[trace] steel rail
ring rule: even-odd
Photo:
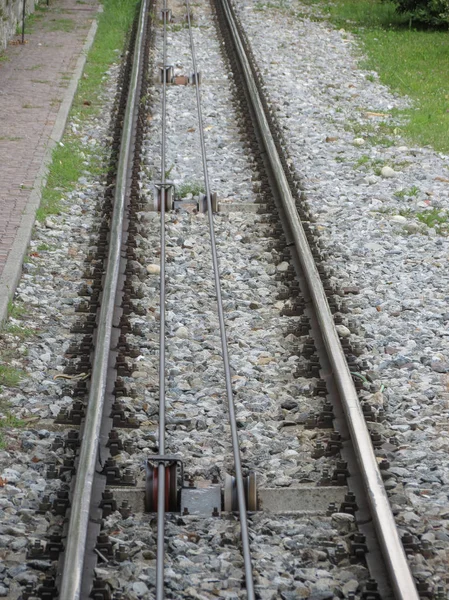
[[[161,243],[160,260],[160,300],[159,373],[159,455],[165,455],[165,374],[166,370],[165,363],[165,275],[166,251],[165,231],[166,193],[165,187],[166,179],[165,168],[166,156],[166,118],[167,66],[166,62],[167,56],[167,0],[164,0],[162,13],[163,21],[163,49],[162,116],[161,151],[160,227],[160,239]],[[157,527],[156,574],[156,600],[163,600],[164,596],[165,523],[165,506],[166,492],[165,479],[166,467],[165,463],[159,462],[158,467]]]
[[[201,98],[194,40],[191,22],[189,0],[185,0],[191,48],[193,69],[194,75],[200,138],[203,172],[205,184],[209,228],[217,305],[221,340],[223,363],[224,367],[230,426],[235,467],[235,476],[237,487],[237,494],[245,575],[245,582],[248,600],[255,600],[254,584],[252,568],[246,503],[240,453],[232,385],[230,364],[222,298],[220,274],[214,225],[206,151],[201,104]]]
[[[94,477],[98,459],[98,448],[100,429],[102,420],[111,342],[114,308],[117,292],[122,245],[122,234],[125,204],[129,183],[129,174],[132,158],[132,142],[135,117],[138,106],[137,92],[139,75],[142,67],[146,17],[148,12],[148,0],[142,0],[140,11],[127,104],[124,119],[117,173],[115,195],[110,234],[110,241],[97,334],[97,339],[93,361],[88,402],[70,516],[70,520],[65,552],[64,564],[60,589],[60,598],[64,600],[80,600],[83,568]]]
[[[230,7],[228,0],[220,0],[241,66],[264,146],[271,165],[294,242],[309,290],[333,372],[334,377],[348,424],[349,430],[368,497],[373,518],[394,593],[397,600],[420,600],[397,529],[386,492],[377,463],[370,437],[348,366],[341,345],[323,287],[303,228],[273,139],[249,61]]]

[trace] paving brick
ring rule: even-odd
[[[98,4],[97,0],[86,0],[81,11],[77,0],[53,0],[42,18],[35,21],[32,33],[26,36],[27,45],[10,45],[5,52],[6,60],[0,63],[0,277],[5,266],[9,251],[21,222],[22,215],[30,196],[31,190],[41,166],[60,104],[55,99],[62,100],[66,86],[62,77],[73,71],[96,13]],[[73,31],[51,31],[51,20],[57,14],[73,21]]]

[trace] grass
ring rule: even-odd
[[[435,208],[430,210],[424,211],[416,214],[416,218],[422,223],[423,223],[429,227],[433,227],[440,228],[448,223],[448,218],[447,214],[440,214],[440,210]]]
[[[0,365],[0,386],[15,387],[19,384],[20,380],[24,377],[24,372],[8,365]]]
[[[24,33],[29,34],[33,32],[33,29],[36,23],[43,19],[44,15],[50,8],[43,4],[37,4],[33,13],[25,17],[25,24]],[[16,28],[16,35],[22,34],[22,22],[21,17]]]
[[[406,167],[410,164],[408,161],[390,161],[388,164],[384,159],[371,158],[365,154],[360,157],[357,160],[354,164],[354,169],[358,169],[365,166],[372,169],[377,176],[381,176],[381,171],[384,166],[390,166],[396,170],[400,170]],[[408,190],[402,190],[394,194],[398,197],[413,196],[419,194],[419,188],[414,186]]]
[[[71,117],[77,117],[80,122],[98,113],[102,105],[101,90],[104,83],[104,75],[111,64],[117,61],[119,53],[123,48],[126,35],[131,26],[134,17],[137,0],[105,0],[102,13],[98,16],[98,28],[94,43],[88,55],[84,73],[79,83],[77,92],[72,106]],[[86,168],[85,161],[89,159],[89,173],[100,175],[104,173],[103,158],[98,148],[90,149],[82,145],[76,135],[67,132],[64,138],[64,143],[54,149],[46,186],[43,190],[41,204],[36,214],[37,221],[44,221],[49,215],[58,214],[61,209],[61,197],[67,192],[73,189]],[[56,20],[60,24],[64,19]]]
[[[50,251],[55,249],[55,247],[46,243],[42,242],[37,246],[36,250],[39,252],[46,251]]]
[[[9,300],[8,303],[7,311],[8,313],[8,317],[11,317],[17,319],[25,315],[26,310],[25,307],[17,303],[15,303],[11,300]]]
[[[73,112],[78,115],[95,114],[101,106],[102,102],[98,93],[103,83],[104,74],[112,63],[116,62],[118,58],[117,50],[122,51],[126,34],[130,28],[134,17],[137,0],[104,0],[103,5],[104,10],[98,17],[98,29],[94,43],[89,53],[83,77],[80,81],[77,94],[75,99]],[[90,101],[89,105],[83,104],[85,100]]]
[[[171,32],[178,32],[188,28],[188,23],[184,22],[182,23],[178,23],[168,24],[167,26],[167,30]],[[193,26],[192,20],[192,16],[191,19],[191,23]]]
[[[254,9],[257,11],[264,11],[270,9],[274,9],[283,10],[287,8],[287,4],[284,0],[270,1],[272,0],[268,0],[264,1],[260,1],[255,3]]]
[[[176,188],[176,195],[180,198],[185,198],[190,192],[194,197],[201,193],[205,193],[204,185],[200,182],[187,182],[182,184]]]
[[[53,32],[59,31],[70,32],[75,28],[75,22],[71,19],[63,18],[58,19],[50,19],[46,26],[46,30]]]
[[[378,72],[381,82],[387,85],[394,91],[410,97],[414,102],[414,108],[403,112],[407,119],[400,132],[412,142],[432,146],[437,150],[449,152],[449,80],[447,76],[449,69],[449,38],[447,31],[417,29],[412,27],[408,15],[397,15],[393,3],[376,0],[327,0],[307,1],[308,4],[315,4],[336,27],[345,29],[359,35],[368,58],[362,65],[367,68]]]
[[[61,211],[61,197],[64,193],[73,189],[77,181],[85,169],[85,162],[86,149],[82,147],[81,142],[74,137],[70,137],[69,142],[62,145],[58,145],[54,150],[52,156],[52,163],[50,168],[46,187],[43,189],[41,203],[36,214],[37,221],[42,221],[50,215],[57,214]],[[92,158],[93,164],[89,165],[92,172],[96,171],[101,172],[101,157],[96,155]]]
[[[170,179],[171,175],[175,165],[173,163],[165,172],[165,177],[166,179]]]
[[[374,173],[379,176],[381,172],[382,167],[385,166],[385,161],[381,159],[371,159],[368,155],[364,154],[358,159],[354,165],[354,169],[357,169],[363,166],[373,169]]]
[[[370,163],[370,157],[367,155],[362,155],[356,162],[354,166],[355,169],[367,164]]]
[[[5,449],[6,447],[5,430],[13,428],[21,428],[25,426],[25,422],[11,414],[12,413],[7,412],[4,417],[0,417],[0,449]]]
[[[394,122],[381,121],[376,123],[363,123],[354,119],[346,121],[344,127],[346,131],[351,131],[355,136],[362,137],[371,145],[380,145],[386,147],[390,147],[396,144],[395,136],[397,136],[401,131]],[[392,111],[392,113],[397,115],[397,111]]]
[[[419,194],[420,190],[417,186],[412,186],[411,188],[407,189],[402,189],[395,192],[394,195],[395,196],[399,198],[412,197],[416,196]]]
[[[32,329],[11,323],[7,323],[2,326],[1,333],[5,333],[13,335],[18,337],[23,340],[30,337],[35,333]]]

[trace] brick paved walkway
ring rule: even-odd
[[[45,153],[61,103],[97,10],[97,0],[50,0],[50,8],[36,12],[31,33],[26,35],[26,45],[9,45],[0,61],[0,278],[4,270],[6,262],[30,198],[31,191],[43,161]]]

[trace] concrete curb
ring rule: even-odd
[[[22,219],[2,273],[0,277],[0,325],[7,319],[8,303],[13,296],[21,277],[23,261],[30,241],[35,220],[36,212],[41,202],[42,190],[46,184],[49,167],[51,163],[53,149],[61,141],[76,91],[86,63],[87,55],[93,43],[97,29],[97,20],[95,19],[90,27],[87,37],[77,61],[74,72],[59,109],[43,160],[37,175],[25,209],[22,215]]]

